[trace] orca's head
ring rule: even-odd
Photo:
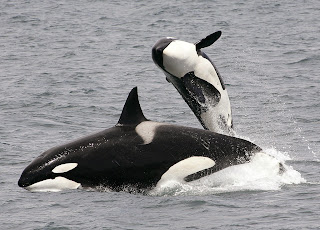
[[[221,32],[218,31],[202,39],[194,44],[168,37],[159,40],[152,48],[152,58],[156,65],[163,71],[166,76],[167,81],[171,82],[178,91],[194,113],[204,128],[213,131],[226,134],[232,134],[232,121],[230,104],[228,95],[225,89],[224,83],[219,73],[213,63],[205,53],[201,49],[211,45],[221,36]]]
[[[49,157],[53,154],[49,154],[55,152],[53,148],[38,156],[30,165],[28,165],[22,173],[18,183],[19,186],[28,190],[33,191],[60,191],[66,189],[72,189],[79,188],[80,184],[67,178],[67,174],[78,166],[78,164],[73,162],[67,163],[60,161],[59,157],[53,158]],[[58,154],[55,156],[59,156]]]
[[[208,60],[212,64],[207,55],[206,55],[199,49],[209,46],[215,42],[221,35],[220,30],[210,35],[194,44],[179,40],[171,37],[163,38],[156,42],[152,49],[152,58],[156,65],[164,71],[166,75],[170,75],[178,78],[182,78],[186,74],[192,71],[197,71],[197,68],[202,68],[201,64],[201,57]],[[200,76],[201,72],[198,77],[203,78],[205,81],[205,76]]]
[[[152,48],[152,56],[153,60],[157,66],[161,68],[167,76],[173,76],[180,79],[186,74],[191,71],[192,71],[196,68],[198,57],[199,56],[197,52],[196,47],[194,44],[172,38],[163,38],[158,41]]]

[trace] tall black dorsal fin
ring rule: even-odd
[[[211,34],[206,37],[195,43],[196,49],[197,50],[201,50],[199,49],[203,48],[207,47],[211,45],[220,38],[221,34],[222,34],[221,31],[217,31],[217,32]]]
[[[147,120],[143,114],[140,105],[138,98],[137,87],[134,87],[129,94],[124,106],[119,120],[117,125],[135,125]]]

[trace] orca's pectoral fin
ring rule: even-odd
[[[203,122],[201,118],[202,106],[199,104],[195,98],[191,96],[190,92],[186,89],[184,82],[180,79],[174,76],[169,74],[170,73],[165,73],[167,77],[166,76],[167,81],[173,84],[173,85],[177,90],[185,101],[196,116],[203,127],[204,129],[208,130],[208,129]]]
[[[144,121],[147,121],[141,109],[138,97],[137,88],[138,87],[134,87],[129,94],[124,106],[119,120],[117,124],[118,125],[133,125],[138,124]]]
[[[208,129],[204,123],[201,117],[202,113],[207,111],[209,107],[213,107],[221,100],[221,95],[219,91],[210,83],[195,76],[194,72],[189,72],[180,79],[165,72],[167,81],[173,84],[188,105],[196,116],[204,129]]]
[[[208,168],[197,172],[189,175],[184,178],[185,183],[186,182],[189,182],[200,179],[201,178],[212,174],[218,171],[218,168],[213,166],[213,167]]]
[[[203,107],[208,106],[214,106],[219,102],[221,98],[221,94],[220,93],[213,85],[206,81],[197,77],[194,73],[195,72],[188,72],[182,79],[182,80],[187,91],[190,93],[191,97],[195,98],[199,104],[203,106]]]
[[[206,37],[195,43],[196,49],[197,50],[201,50],[199,49],[203,48],[207,47],[211,45],[220,38],[221,34],[222,34],[221,31],[217,31],[217,32],[211,34]]]

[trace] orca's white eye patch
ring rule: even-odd
[[[64,163],[66,164],[62,164],[55,167],[52,171],[54,173],[64,173],[69,171],[77,167],[78,165],[78,163]]]

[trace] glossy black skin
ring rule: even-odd
[[[84,187],[90,187],[103,185],[116,191],[120,190],[125,186],[131,186],[138,189],[143,189],[152,188],[159,181],[161,177],[171,166],[180,161],[192,156],[202,156],[209,157],[217,163],[207,175],[232,165],[243,163],[249,160],[251,155],[261,150],[258,146],[245,140],[219,134],[204,130],[186,127],[170,125],[161,126],[157,128],[155,137],[151,143],[145,145],[141,138],[135,131],[135,125],[128,126],[117,126],[98,133],[67,144],[52,148],[42,154],[37,158],[24,170],[19,181],[19,186],[25,187],[41,180],[62,176],[79,183]],[[68,172],[60,174],[50,172],[57,166],[65,163],[79,163],[76,168]],[[56,159],[51,164],[44,166],[47,162]]]
[[[130,92],[117,125],[109,129],[60,146],[49,149],[34,160],[23,172],[18,183],[19,187],[26,187],[35,183],[60,176],[79,183],[84,187],[105,186],[115,191],[119,191],[128,186],[134,189],[143,190],[154,187],[164,173],[172,166],[180,161],[193,156],[204,156],[213,159],[216,163],[214,167],[186,176],[185,181],[195,180],[230,166],[247,162],[254,153],[261,151],[259,147],[252,143],[245,140],[200,129],[165,124],[161,124],[156,128],[153,139],[149,144],[144,144],[144,140],[135,131],[136,126],[143,122],[149,121],[143,115],[139,102],[136,87]],[[65,173],[52,173],[53,168],[65,163],[78,163],[77,167]]]

